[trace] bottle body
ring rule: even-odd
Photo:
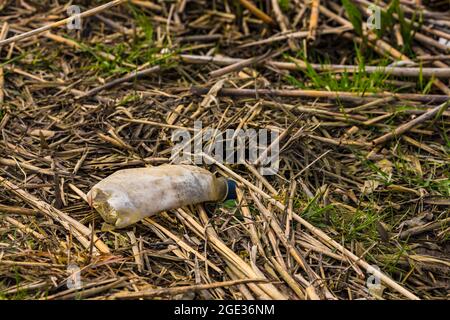
[[[207,170],[198,167],[187,165],[163,165],[161,166],[120,170],[104,179],[95,185],[88,194],[89,204],[96,209],[106,222],[117,228],[122,228],[130,225],[142,219],[163,211],[177,208],[192,204],[221,201],[226,198],[228,189],[226,180],[222,178],[217,178]]]

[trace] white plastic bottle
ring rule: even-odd
[[[236,198],[235,182],[224,178],[217,178],[207,170],[195,166],[185,165],[163,165],[161,166],[120,170],[97,183],[88,193],[88,200],[91,207],[95,208],[107,223],[117,228],[126,227],[142,219],[163,211],[182,207],[187,205],[205,202],[218,202]]]

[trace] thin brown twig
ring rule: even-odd
[[[239,2],[253,14],[259,18],[263,21],[268,24],[273,25],[274,23],[273,19],[261,10],[254,5],[250,0],[239,0]]]
[[[129,0],[114,0],[107,3],[83,12],[77,15],[66,18],[44,26],[12,37],[8,38],[4,40],[0,41],[0,47],[7,44],[20,41],[25,39],[39,34],[49,30],[66,24],[72,21],[76,18],[82,18],[94,15],[110,8],[121,4]]]
[[[418,125],[428,120],[439,113],[445,111],[445,110],[449,104],[450,100],[448,100],[442,104],[431,109],[425,113],[418,117],[398,127],[392,132],[386,134],[378,138],[373,140],[373,144],[376,145],[384,143],[394,138],[399,137],[404,133],[408,131]]]

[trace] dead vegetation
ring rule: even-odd
[[[10,39],[0,43],[0,298],[9,299],[131,299],[135,298],[221,299],[448,299],[450,260],[449,253],[450,155],[448,96],[450,72],[450,14],[448,1],[381,1],[381,29],[366,28],[368,1],[233,0],[127,1],[78,1],[57,5],[55,1],[0,0],[0,39]],[[227,165],[216,162],[206,168],[239,182],[238,201],[220,206],[210,215],[201,205],[162,213],[124,230],[102,231],[102,220],[85,202],[85,195],[95,183],[118,169],[170,163],[172,131],[181,128],[194,129],[194,120],[221,131],[231,128],[268,128],[280,132],[280,162],[278,174],[264,177],[253,164]],[[82,30],[67,30],[67,7],[71,4],[83,5],[82,11],[105,5],[82,16]],[[82,289],[67,288],[70,265],[81,268]],[[367,287],[371,275],[381,279],[382,287]]]

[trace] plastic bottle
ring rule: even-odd
[[[119,170],[96,184],[88,193],[88,202],[103,218],[109,224],[117,228],[124,228],[142,219],[163,211],[182,207],[188,205],[206,202],[218,202],[236,198],[236,185],[234,181],[223,178],[217,178],[207,170],[195,166],[185,165],[161,165],[163,166]]]

